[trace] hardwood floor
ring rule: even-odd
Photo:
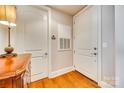
[[[53,78],[47,78],[36,81],[32,83],[31,84],[31,88],[98,88],[99,86],[93,81],[89,79],[83,75],[76,71],[71,71],[73,72],[70,72],[66,74]]]

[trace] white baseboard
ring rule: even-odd
[[[62,75],[71,71],[74,71],[75,70],[73,66],[69,67],[68,67],[55,71],[50,73],[49,78],[53,78],[58,76],[61,75]]]
[[[47,77],[47,74],[46,73],[43,73],[39,74],[31,76],[31,82],[33,82]]]
[[[114,88],[114,87],[110,85],[105,82],[101,81],[102,82],[98,83],[99,86],[103,88]]]

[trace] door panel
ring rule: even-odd
[[[32,53],[31,66],[31,76],[32,74],[31,79],[33,81],[38,80],[42,78],[47,76],[48,74],[48,56],[44,54],[48,52],[47,30],[47,21],[48,23],[47,17],[47,13],[46,11],[33,6],[23,6],[21,7],[23,11],[22,15],[20,15],[22,20],[23,20],[21,24],[23,28],[24,40],[24,50],[25,52],[29,52]]]
[[[42,57],[37,57],[39,58],[32,58],[31,62],[31,66],[32,72],[31,70],[31,75],[35,75],[43,73],[44,72],[40,72],[43,71],[43,67],[45,67],[41,64],[42,62],[41,63]]]
[[[27,10],[25,14],[24,12],[25,19],[23,20],[27,20],[25,22],[24,29],[25,27],[25,33],[23,34],[27,35],[25,37],[25,50],[41,50],[42,48],[42,43],[41,45],[42,42],[43,37],[42,39],[43,35],[43,34],[42,30],[43,32],[43,23],[42,25],[43,21],[42,15],[36,14],[37,13],[32,13],[32,10],[31,12],[27,12]],[[33,37],[35,38],[30,38]],[[35,43],[35,47],[34,45]]]
[[[96,6],[90,6],[92,7],[88,7],[87,10],[84,11],[80,14],[75,17],[74,22],[75,20],[74,29],[74,48],[75,52],[74,57],[74,64],[76,68],[76,70],[77,70],[83,74],[96,81],[97,81],[97,27],[98,29],[97,25],[98,11],[98,7]]]
[[[42,50],[37,50],[33,51],[29,51],[32,55],[33,59],[35,57],[43,57],[43,55]],[[27,52],[28,52],[28,51],[27,50]]]

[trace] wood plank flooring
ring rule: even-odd
[[[66,74],[53,78],[47,78],[36,81],[32,83],[31,84],[31,88],[96,88],[100,87],[96,84],[98,83],[96,83],[83,75],[76,71],[71,71],[73,72],[70,72]]]

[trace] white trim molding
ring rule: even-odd
[[[71,67],[67,67],[56,71],[51,72],[49,76],[49,78],[54,78],[60,75],[63,75],[64,74],[75,70],[73,66],[69,66]]]
[[[42,74],[32,75],[31,78],[31,82],[37,81],[38,77],[39,79],[39,80],[44,78],[48,76],[46,73],[40,73]]]
[[[105,82],[102,81],[98,83],[99,86],[103,88],[115,88],[109,84],[108,84]]]

